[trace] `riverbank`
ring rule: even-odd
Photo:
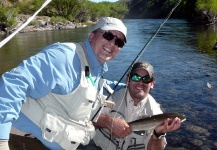
[[[20,33],[31,32],[43,31],[56,30],[61,30],[77,28],[82,28],[87,27],[87,25],[82,23],[76,23],[68,21],[60,22],[55,22],[51,21],[51,18],[47,16],[36,16],[25,28],[20,31]],[[16,26],[12,27],[10,28],[12,29],[6,28],[5,27],[4,31],[0,31],[0,34],[10,34],[12,33],[24,23],[28,20],[29,17],[32,17],[29,15],[18,15],[17,19],[17,23]],[[92,22],[87,22],[90,23],[94,23]]]

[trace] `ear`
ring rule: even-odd
[[[151,84],[150,88],[153,89],[154,87],[155,81],[153,81],[149,84]]]
[[[126,78],[126,84],[128,84],[130,80],[129,75],[127,75]]]
[[[93,38],[95,34],[92,32],[89,34],[89,40],[90,42]]]

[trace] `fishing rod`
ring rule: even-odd
[[[123,78],[127,73],[130,69],[132,69],[133,64],[137,61],[147,47],[155,37],[158,33],[162,27],[167,21],[172,14],[174,10],[178,7],[182,0],[179,0],[176,4],[172,9],[165,19],[164,20],[157,29],[155,33],[148,41],[140,51],[136,57],[128,68],[123,75],[119,80],[117,84],[116,84],[113,89],[114,91]],[[98,117],[97,118],[97,113],[98,115],[101,113],[98,113],[102,110],[103,106],[101,107],[97,110],[95,114],[92,118],[91,120],[93,121],[97,121]],[[110,91],[109,94],[106,99],[107,100],[108,100],[112,93]]]
[[[176,4],[172,9],[170,12],[164,20],[160,25],[153,36],[151,37],[141,50],[133,61],[122,76],[119,80],[117,84],[114,86],[113,90],[115,90],[115,89],[121,81],[125,75],[126,75],[129,70],[131,71],[132,68],[134,63],[137,61],[147,47],[155,37],[158,33],[162,27],[167,21],[175,9],[178,7],[182,0],[179,0]],[[126,87],[125,93],[123,97],[119,106],[117,110],[117,112],[118,112],[121,106],[123,101],[124,101],[125,94],[126,94],[127,89]],[[110,141],[108,145],[107,150],[109,150],[111,142],[111,141],[110,139]],[[111,95],[113,93],[111,93],[107,96],[106,100],[108,100],[108,99]],[[112,133],[113,125],[114,122],[112,121],[111,133]],[[110,138],[111,140],[112,139],[112,134],[110,134]],[[102,108],[103,107],[99,108],[98,112],[102,109]],[[114,118],[115,118],[117,113],[115,113]]]
[[[176,4],[172,9],[170,12],[164,20],[157,29],[155,33],[156,34],[153,34],[146,44],[144,46],[140,51],[136,57],[132,62],[125,72],[119,80],[117,84],[114,86],[113,90],[117,89],[116,88],[123,78],[127,73],[130,69],[131,70],[133,65],[139,58],[143,53],[147,47],[152,41],[158,33],[162,27],[167,21],[177,7],[178,7],[182,0],[179,0]],[[108,100],[108,99],[111,95],[113,93],[111,93],[107,96],[106,100]]]
[[[21,30],[29,24],[35,17],[43,8],[49,4],[52,0],[46,0],[42,6],[30,17],[29,17],[27,21],[20,26],[11,34],[9,35],[11,36],[9,36],[0,42],[0,48],[4,45],[11,39],[14,37],[12,36],[14,36]]]

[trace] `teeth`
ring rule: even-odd
[[[104,48],[105,51],[109,53],[111,52],[111,50],[107,48]]]
[[[136,89],[140,90],[144,89],[141,87],[136,87]]]

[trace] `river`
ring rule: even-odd
[[[146,48],[138,60],[145,60],[154,65],[156,81],[154,89],[151,92],[152,96],[160,103],[164,112],[175,112],[185,114],[188,119],[182,125],[180,129],[167,134],[167,139],[168,143],[166,149],[209,150],[217,149],[217,74],[217,51],[212,49],[217,39],[217,33],[216,26],[201,26],[189,23],[184,20],[169,19],[150,44]],[[77,29],[36,32],[22,33],[18,34],[10,41],[0,49],[0,74],[13,68],[24,59],[39,52],[46,45],[56,42],[67,42],[74,41],[78,42],[86,39],[91,27]],[[110,72],[104,77],[112,80],[119,80],[132,62],[144,46],[155,33],[163,20],[157,19],[125,19],[124,22],[128,29],[128,41],[126,45],[114,60],[108,63]],[[0,41],[5,37],[1,36]]]

